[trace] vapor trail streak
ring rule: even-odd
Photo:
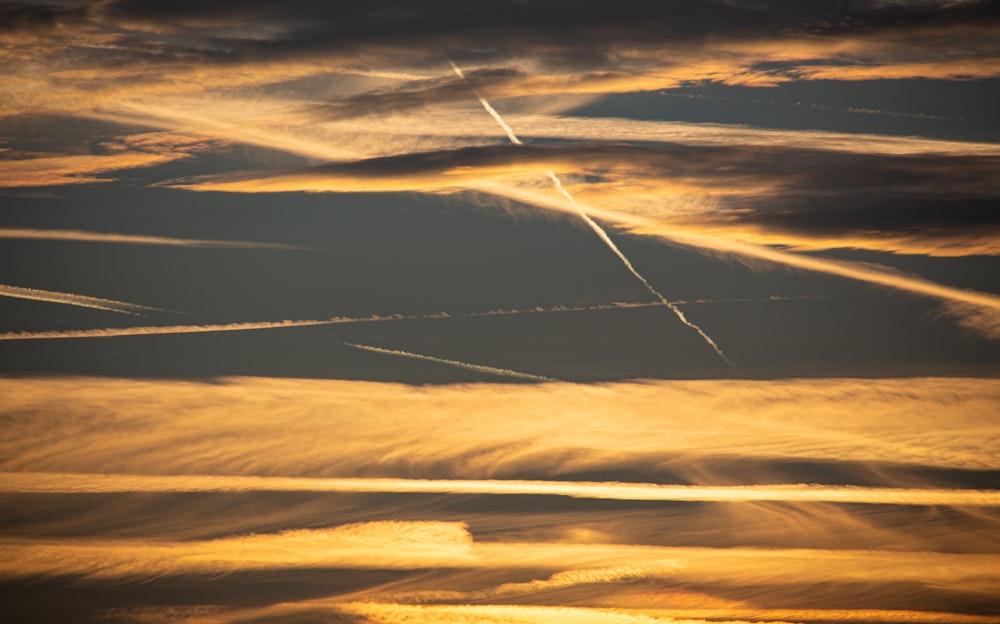
[[[730,368],[734,367],[733,363],[713,340],[697,325],[689,321],[681,310],[673,303],[668,300],[657,290],[637,271],[629,260],[611,239],[604,229],[580,208],[573,197],[562,185],[557,175],[552,171],[548,169],[547,174],[556,187],[568,202],[575,207],[577,213],[620,260],[625,266],[645,287],[653,295],[665,306],[673,312],[681,322],[696,332],[716,353]]]
[[[293,320],[204,325],[153,326],[60,331],[12,333],[0,334],[0,340],[84,339],[89,338],[105,338],[132,336],[184,334],[258,330],[334,324],[348,322],[359,322],[372,319],[337,319],[320,320]]]
[[[187,239],[167,237],[95,232],[76,230],[57,230],[22,228],[0,228],[0,238],[63,241],[96,242],[164,246],[172,246],[210,248],[284,249],[301,249],[300,247],[275,243],[267,243],[197,239]]]
[[[0,476],[0,493],[119,493],[142,492],[165,493],[190,492],[338,492],[564,496],[581,499],[637,501],[692,502],[757,502],[768,501],[906,505],[1000,506],[1000,490],[889,488],[850,486],[824,486],[807,484],[728,486],[667,485],[647,483],[533,480],[436,480],[389,478],[313,478],[203,475],[140,475],[39,472],[2,472]]]
[[[76,294],[13,286],[0,284],[0,296],[63,304],[134,315],[146,312],[165,312],[163,309],[145,306],[114,300]]]
[[[659,302],[616,302],[584,306],[560,306],[519,309],[498,309],[481,312],[472,312],[453,315],[446,313],[437,313],[417,315],[376,315],[365,317],[333,317],[326,319],[285,320],[222,324],[159,326],[148,326],[55,331],[19,332],[0,333],[0,341],[27,340],[109,338],[131,336],[183,334],[259,330],[321,325],[419,320],[432,320],[453,318],[469,318],[516,315],[621,310],[659,306]],[[818,297],[789,297],[773,296],[761,298],[703,299],[674,302],[685,305],[809,299]]]
[[[399,350],[386,349],[373,346],[350,343],[341,343],[346,346],[376,353],[410,358],[454,366],[474,371],[498,375],[515,378],[546,382],[555,382],[559,380],[553,378],[530,374],[507,369],[469,363]]]
[[[574,209],[576,213],[595,233],[621,261],[625,266],[643,285],[652,294],[684,324],[696,332],[715,352],[729,367],[733,368],[734,364],[715,342],[700,327],[688,320],[681,310],[667,299],[649,283],[647,279],[637,271],[629,260],[611,239],[605,230],[584,211],[577,203],[574,198],[563,186],[557,175],[551,169],[545,172],[556,188]],[[502,128],[511,142],[516,145],[523,145],[522,141],[517,137],[513,130],[483,96],[476,93],[477,98],[484,108]],[[450,65],[457,76],[461,79],[465,79],[464,73],[455,63],[449,60]]]

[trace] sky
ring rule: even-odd
[[[3,622],[400,624],[405,623],[993,622],[1000,611],[1000,116],[1000,6],[980,0],[681,0],[335,1],[46,0],[0,3],[0,602]]]

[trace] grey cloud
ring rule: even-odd
[[[86,13],[81,7],[72,4],[42,4],[15,2],[9,3],[0,3],[0,31],[33,31],[50,29],[62,23],[77,22],[84,20]]]
[[[470,100],[474,91],[483,91],[488,93],[491,88],[501,87],[525,78],[525,73],[513,69],[500,68],[474,70],[467,72],[464,80],[451,76],[443,78],[416,81],[389,88],[367,92],[345,98],[335,102],[310,107],[311,111],[321,116],[340,119],[366,115],[398,112],[435,104]]]
[[[975,48],[985,45],[996,51],[996,44],[974,42],[954,29],[980,28],[1000,20],[1000,10],[993,2],[886,4],[879,2],[843,2],[682,0],[666,3],[649,0],[624,0],[616,3],[555,0],[536,2],[473,3],[439,0],[417,3],[400,0],[345,0],[334,3],[299,0],[277,3],[258,0],[243,2],[148,1],[123,0],[107,3],[92,2],[88,13],[95,26],[142,24],[157,32],[171,31],[171,37],[161,37],[161,43],[181,46],[187,54],[220,62],[258,58],[280,58],[316,53],[375,54],[402,65],[417,65],[438,59],[443,51],[450,51],[460,61],[496,63],[529,53],[553,67],[608,67],[623,54],[634,58],[676,42],[707,43],[729,40],[771,40],[791,36],[829,37],[850,36],[879,37],[887,33],[906,39],[909,46],[924,47],[940,58],[940,39],[925,40],[928,28],[940,33],[952,47],[950,54],[978,54]],[[20,5],[10,5],[25,15],[39,13],[28,21],[42,20],[51,7],[31,14]],[[657,63],[670,62],[656,51]]]
[[[541,144],[476,146],[373,158],[345,163],[332,163],[301,169],[276,171],[272,175],[344,175],[370,177],[436,174],[458,168],[513,167],[547,166],[551,163],[560,162],[598,176],[621,171],[669,179],[683,176],[732,183],[777,183],[789,191],[813,194],[841,194],[853,191],[878,192],[882,194],[913,192],[940,194],[960,192],[970,196],[993,197],[1000,191],[996,173],[1000,172],[1000,157],[928,154],[904,156],[749,146],[729,147],[661,144],[654,147],[617,143]],[[247,177],[260,177],[256,172]]]
[[[938,154],[906,155],[881,155],[786,148],[698,146],[663,144],[652,146],[605,143],[493,145],[414,153],[295,169],[238,174],[222,180],[285,177],[314,178],[326,176],[370,179],[433,176],[456,170],[469,171],[492,168],[540,168],[554,167],[587,175],[596,183],[636,179],[648,184],[682,182],[699,185],[721,194],[721,207],[718,212],[691,217],[696,220],[755,224],[778,230],[808,233],[916,233],[929,237],[997,231],[1000,221],[994,206],[1000,194],[1000,157]]]

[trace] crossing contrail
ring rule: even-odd
[[[403,357],[433,362],[457,367],[479,372],[515,378],[546,382],[557,382],[557,379],[507,369],[469,363],[426,355],[400,350],[387,349],[373,346],[344,342],[343,345],[357,349],[383,354]]]
[[[83,295],[0,284],[0,296],[63,304],[102,310],[125,314],[137,315],[146,312],[165,312],[163,309],[145,306],[119,301]]]
[[[697,325],[690,321],[679,308],[653,287],[645,277],[637,271],[630,261],[612,240],[605,230],[584,211],[577,203],[574,198],[563,186],[558,176],[551,169],[546,171],[547,175],[555,187],[575,210],[580,217],[619,259],[627,269],[634,276],[643,284],[645,288],[676,316],[682,323],[696,332],[715,352],[729,367],[733,368],[734,364],[715,342],[712,338]],[[522,141],[518,138],[511,127],[481,94],[475,93],[479,102],[505,132],[511,143],[517,145],[523,145]],[[449,63],[455,73],[460,79],[465,80],[464,72],[454,62],[449,59]]]

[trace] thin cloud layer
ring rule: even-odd
[[[335,8],[302,0],[269,7],[262,3],[223,3],[210,7],[172,3],[90,2],[85,8],[52,6],[30,10],[16,5],[8,7],[8,29],[17,44],[6,52],[10,62],[27,56],[23,46],[43,44],[52,51],[35,58],[33,67],[46,67],[72,51],[76,66],[64,70],[50,85],[69,86],[91,67],[114,65],[118,71],[101,82],[117,91],[161,89],[168,82],[181,87],[176,77],[203,72],[231,83],[263,84],[296,75],[323,72],[319,59],[330,59],[349,68],[366,69],[377,54],[383,69],[417,71],[441,60],[441,49],[462,52],[457,60],[465,64],[530,63],[536,78],[529,91],[632,91],[678,84],[684,80],[721,80],[736,83],[770,84],[797,78],[917,76],[942,77],[996,76],[995,43],[990,34],[999,17],[990,2],[895,4],[868,2],[849,5],[785,3],[764,6],[753,2],[684,2],[663,6],[646,2],[625,2],[610,6],[595,2],[575,3],[571,10],[555,2],[474,7],[445,0],[416,9],[406,2],[353,3]],[[19,70],[15,75],[29,85],[39,79]],[[226,69],[241,78],[223,78]],[[139,64],[154,70],[140,75]]]
[[[711,458],[906,464],[972,470],[994,470],[996,383],[986,379],[846,380],[754,382],[732,381],[656,382],[599,386],[564,384],[422,388],[360,382],[235,379],[213,385],[185,382],[65,379],[51,380],[3,380],[8,437],[3,443],[0,466],[4,471],[87,472],[122,474],[211,474],[327,477],[516,478],[524,474],[555,476],[614,468],[620,462],[670,474],[683,469],[690,482],[705,485],[726,483],[710,473]],[[30,415],[57,409],[63,415],[58,432]],[[129,436],[107,436],[107,432],[129,430]],[[426,406],[414,415],[413,402]],[[901,486],[890,480],[876,485]]]
[[[384,157],[284,171],[248,174],[194,181],[182,187],[198,190],[261,191],[379,191],[390,190],[441,191],[489,181],[524,180],[539,171],[554,170],[569,178],[568,186],[584,203],[621,212],[619,197],[624,189],[633,200],[632,209],[672,225],[698,231],[723,233],[762,242],[818,249],[840,246],[872,247],[904,252],[948,255],[1000,253],[1000,226],[990,208],[1000,192],[994,182],[1000,169],[1000,161],[994,156],[962,156],[938,154],[873,155],[802,149],[661,144],[655,147],[593,143],[583,144],[469,147]],[[699,211],[683,210],[679,214],[657,199],[665,194],[710,197],[713,203]]]

